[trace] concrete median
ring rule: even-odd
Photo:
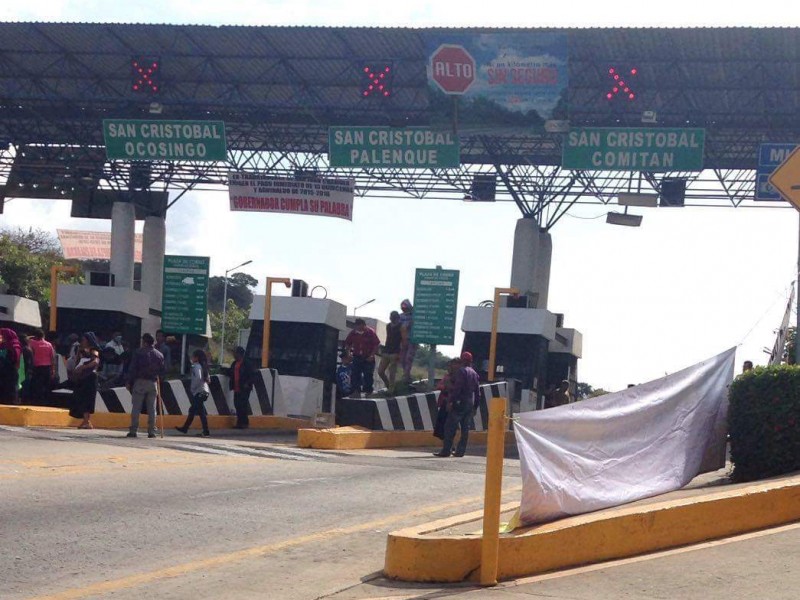
[[[67,428],[79,426],[81,420],[72,418],[66,409],[32,406],[0,406],[0,425],[27,427]],[[256,430],[297,430],[308,426],[310,421],[299,419],[266,415],[255,415],[249,417],[250,428]],[[130,415],[126,413],[117,413],[99,412],[92,415],[91,422],[96,429],[127,429],[130,424]],[[236,416],[208,415],[209,429],[230,429],[235,424]],[[185,415],[164,415],[163,422],[166,429],[182,426],[186,419]],[[147,424],[147,415],[141,415],[139,428],[146,430]],[[200,429],[199,419],[195,418],[192,429]]]
[[[685,496],[666,500],[653,499],[635,504],[559,520],[551,523],[518,529],[500,537],[498,578],[502,580],[534,575],[653,552],[778,526],[800,520],[800,474],[759,483],[728,485],[711,492],[684,491]],[[475,581],[480,566],[481,546],[480,521],[483,512],[475,512],[391,533],[388,537],[384,573],[389,578],[418,582],[450,582]],[[506,504],[501,508],[507,514],[515,509],[516,504]]]

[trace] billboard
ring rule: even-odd
[[[299,179],[279,178],[252,173],[230,171],[229,176],[229,188],[230,210],[235,212],[242,211],[310,215],[338,218],[352,221],[352,216],[354,193],[354,180],[325,178],[311,179]]]
[[[567,118],[568,62],[568,39],[565,33],[517,33],[451,33],[443,30],[425,36],[430,106],[435,123],[452,123],[455,117],[460,128],[474,126],[509,127],[529,126],[542,127],[545,120],[553,118]]]
[[[57,229],[57,234],[65,259],[88,260],[110,260],[111,254],[111,233],[107,232],[87,231]],[[134,262],[142,263],[142,247],[143,239],[142,234],[138,232],[135,236]]]

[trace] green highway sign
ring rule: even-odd
[[[194,334],[204,335],[206,331],[208,284],[210,259],[206,257],[166,255],[164,259],[161,329],[169,333]]]
[[[412,337],[412,342],[439,345],[450,345],[454,344],[459,278],[459,270],[427,269],[421,269],[416,269],[414,299]]]
[[[701,128],[646,128],[624,127],[614,128],[581,127],[571,129],[566,135],[563,147],[562,168],[579,170],[632,171],[664,172],[669,171],[699,171],[703,169],[703,161],[705,130]]]
[[[386,167],[403,168],[443,168],[458,167],[460,163],[460,145],[458,136],[450,131],[442,131],[419,127],[398,128],[382,127],[330,127],[329,132],[329,162],[332,167],[382,168]]]
[[[107,119],[102,122],[107,156],[108,160],[181,161],[226,161],[227,155],[224,121],[180,121],[158,120]]]

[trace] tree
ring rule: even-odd
[[[604,395],[610,393],[602,388],[593,388],[590,384],[583,382],[579,382],[577,385],[577,400],[582,400],[596,397]]]
[[[419,346],[414,358],[414,365],[425,369],[427,374],[431,352],[431,346],[423,344]],[[451,358],[444,355],[437,350],[435,358],[435,370],[446,370],[449,362]]]
[[[0,280],[7,288],[6,293],[27,298],[39,302],[44,324],[48,316],[47,306],[50,298],[50,270],[52,266],[65,264],[57,239],[50,233],[40,230],[18,228],[14,230],[0,230]]]
[[[225,362],[225,357],[232,353],[233,349],[238,345],[239,330],[250,328],[249,309],[241,308],[237,306],[233,300],[229,298],[226,314],[225,338],[224,342],[225,356],[221,356],[219,349],[219,342],[222,331],[222,311],[210,311],[209,315],[212,333],[212,340],[211,347],[216,349],[215,355],[220,363]]]
[[[229,301],[231,299],[238,308],[248,310],[253,302],[253,294],[252,289],[258,284],[258,280],[246,273],[242,272],[238,272],[228,277],[227,296]],[[208,296],[208,307],[210,311],[217,311],[221,313],[223,305],[225,277],[220,276],[209,277]]]

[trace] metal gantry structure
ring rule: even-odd
[[[800,142],[800,29],[562,29],[569,37],[569,87],[561,117],[572,125],[641,126],[642,110],[657,111],[659,126],[706,128],[704,172],[578,171],[561,168],[562,133],[547,133],[543,127],[501,128],[451,122],[461,139],[461,167],[449,169],[342,169],[327,164],[329,125],[431,125],[422,29],[221,27],[82,24],[0,23],[0,166],[6,196],[72,198],[99,190],[172,192],[172,202],[188,190],[223,189],[232,170],[286,177],[340,177],[355,179],[358,196],[468,199],[475,175],[490,174],[497,178],[497,200],[514,202],[522,214],[550,230],[576,203],[610,204],[620,192],[658,193],[663,177],[686,179],[686,205],[737,207],[750,204],[754,194],[756,159],[761,142]],[[228,159],[218,163],[109,161],[105,157],[101,123],[106,118],[223,119],[227,130]],[[394,65],[396,93],[389,99],[363,100],[357,92],[359,65],[380,58]],[[139,55],[158,57],[163,69],[159,95],[145,96],[130,92],[130,57]],[[610,65],[638,66],[637,103],[608,102],[604,95]]]

